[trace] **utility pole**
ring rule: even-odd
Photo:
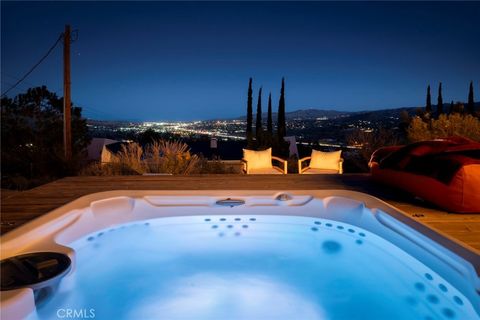
[[[64,120],[64,144],[65,160],[70,162],[72,155],[71,140],[71,93],[70,88],[71,84],[70,75],[70,42],[71,38],[70,33],[70,25],[65,25],[65,30],[63,35],[64,51],[63,49],[64,67]]]

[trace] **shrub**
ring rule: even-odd
[[[413,142],[415,141],[430,140],[431,138],[431,132],[430,132],[428,123],[422,120],[422,118],[418,116],[415,116],[411,121],[409,126],[407,130],[407,136],[408,140]]]
[[[399,143],[399,138],[390,130],[381,128],[377,130],[368,132],[360,130],[355,131],[347,137],[347,144],[359,147],[358,152],[354,153],[344,154],[344,159],[349,162],[362,171],[369,171],[368,164],[373,152],[379,148],[386,146],[395,145]]]
[[[472,115],[463,115],[458,113],[454,113],[449,115],[442,114],[437,119],[423,120],[419,117],[414,117],[411,122],[407,130],[408,140],[412,142],[442,138],[453,136],[462,136],[476,141],[480,141],[480,120]]]

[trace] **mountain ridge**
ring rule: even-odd
[[[400,108],[387,109],[373,110],[349,111],[341,111],[330,109],[319,109],[313,108],[299,109],[288,112],[285,113],[287,120],[312,120],[322,118],[333,119],[353,116],[354,115],[358,116],[363,114],[366,115],[368,114],[373,115],[390,114],[390,116],[400,115],[401,112],[405,111],[410,114],[414,114],[419,107],[404,107]],[[239,117],[224,119],[213,119],[216,120],[245,120],[247,116],[239,116]],[[267,119],[268,114],[264,111],[262,114],[262,120]],[[272,117],[275,121],[277,114],[276,112],[272,113]],[[256,118],[256,112],[253,115],[254,122]]]

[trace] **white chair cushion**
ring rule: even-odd
[[[316,150],[312,150],[311,159],[309,166],[310,168],[319,169],[323,169],[336,170],[338,173],[339,167],[339,163],[341,156],[341,150],[332,152],[324,152]]]
[[[270,148],[263,151],[257,151],[245,149],[243,149],[244,157],[244,158],[247,162],[247,164],[249,171],[253,169],[259,169],[272,168],[272,158],[271,153],[272,149]]]

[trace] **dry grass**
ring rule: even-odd
[[[106,163],[94,162],[84,168],[80,171],[78,175],[83,176],[109,176],[132,175],[139,175],[139,173],[133,170],[129,167],[122,163],[118,162]]]
[[[97,176],[116,175],[139,175],[147,173],[160,173],[184,175],[196,173],[201,173],[206,166],[206,161],[198,156],[190,154],[190,149],[188,145],[180,141],[172,141],[158,140],[146,146],[144,150],[138,143],[132,143],[126,146],[122,146],[122,150],[118,153],[113,162],[109,163],[94,163],[83,169],[79,175],[93,175]]]
[[[145,162],[149,173],[159,173],[180,174],[184,175],[187,174],[198,173],[200,170],[200,158],[196,155],[191,155],[188,145],[180,141],[171,141],[159,140],[147,146]]]
[[[127,145],[122,145],[122,148],[118,155],[115,159],[115,162],[130,169],[138,174],[146,173],[146,167],[144,162],[142,158],[143,154],[143,149],[139,144],[135,143],[131,143]]]

